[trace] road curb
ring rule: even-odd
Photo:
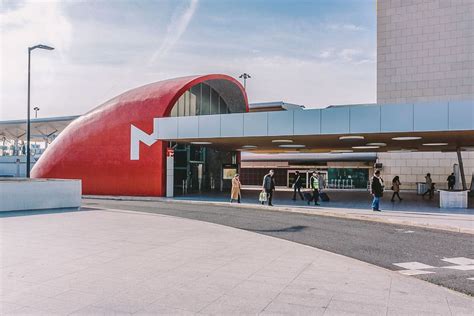
[[[125,201],[140,201],[177,203],[180,204],[223,206],[228,207],[241,208],[270,211],[297,213],[301,214],[351,219],[390,224],[441,230],[450,232],[463,233],[474,235],[474,229],[446,225],[427,223],[422,223],[399,219],[389,218],[374,217],[368,214],[363,214],[345,213],[338,211],[333,211],[327,208],[295,208],[284,206],[273,206],[246,204],[231,204],[227,202],[222,202],[187,200],[178,200],[159,197],[147,197],[125,196],[105,196],[83,195],[83,198],[90,199]],[[441,214],[427,213],[422,213],[425,214],[439,215]],[[387,214],[387,212],[383,212],[382,214]],[[403,214],[402,212],[398,212],[396,213]],[[390,212],[392,215],[394,212]]]

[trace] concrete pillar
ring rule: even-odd
[[[458,164],[454,164],[453,167],[453,172],[456,178],[456,180],[454,188],[456,190],[462,190],[462,186],[461,175],[460,169]]]
[[[173,197],[174,195],[174,155],[172,156],[167,156],[166,159],[166,197]]]
[[[465,176],[464,169],[461,152],[460,148],[457,148],[457,154],[459,166],[461,177],[462,184],[462,188],[463,190],[467,190],[467,186]]]

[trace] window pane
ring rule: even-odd
[[[201,84],[199,84],[191,88],[191,93],[194,97],[196,106],[195,107],[195,111],[196,115],[201,115]]]
[[[196,95],[190,92],[189,94],[190,112],[190,116],[195,116],[196,114],[196,102],[197,100]]]
[[[185,115],[184,102],[184,95],[183,95],[179,98],[178,103],[178,116],[183,116]]]
[[[172,117],[176,117],[177,115],[178,102],[176,102],[173,107],[170,115]]]
[[[221,96],[220,101],[220,114],[225,114],[229,113],[227,106],[223,98]]]
[[[189,116],[189,94],[188,96],[189,92],[187,91],[186,91],[183,96],[184,102],[184,116]]]
[[[219,114],[219,100],[218,102],[219,97],[218,93],[213,89],[211,87],[211,114]]]
[[[209,115],[210,113],[210,87],[206,84],[202,84],[202,96],[201,111],[201,115]]]

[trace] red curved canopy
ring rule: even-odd
[[[108,101],[72,122],[47,149],[35,165],[31,174],[33,178],[59,178],[82,179],[83,194],[114,195],[150,195],[161,196],[165,194],[165,160],[166,144],[160,141],[150,146],[140,143],[140,160],[130,160],[130,129],[132,124],[150,135],[153,131],[153,118],[168,116],[174,104],[184,92],[199,83],[212,80],[225,80],[241,91],[247,112],[248,103],[246,94],[241,84],[233,78],[225,75],[213,74],[211,75],[182,77],[149,84],[126,92]]]

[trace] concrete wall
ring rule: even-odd
[[[68,208],[79,208],[81,205],[81,180],[42,179],[0,179],[0,211],[34,210],[45,209]]]
[[[426,152],[416,152],[412,153],[378,153],[378,162],[383,163],[382,176],[386,184],[390,184],[394,176],[398,175],[402,184],[401,189],[416,189],[416,182],[424,182],[426,173],[430,173],[433,180],[436,184],[436,188],[441,189],[447,189],[447,184],[446,179],[453,170],[453,165],[458,163],[457,157],[456,153]],[[462,152],[464,167],[468,189],[470,186],[471,178],[474,171],[474,152]],[[460,179],[455,180],[460,181]]]
[[[436,101],[446,101],[474,99],[474,0],[377,0],[377,103],[394,103]]]

